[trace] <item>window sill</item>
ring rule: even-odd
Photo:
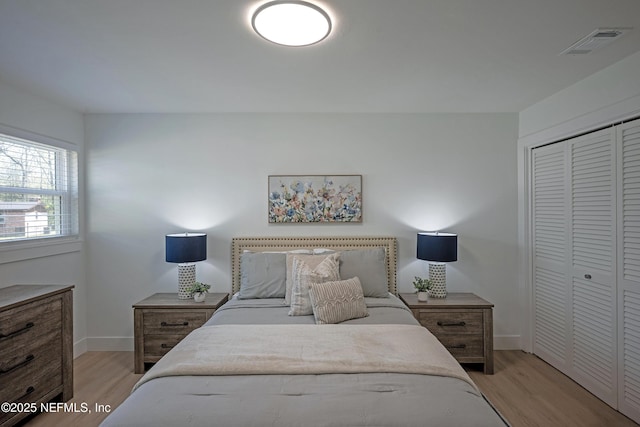
[[[32,259],[58,255],[67,253],[78,252],[82,250],[83,242],[78,236],[74,237],[64,237],[45,239],[34,241],[7,242],[0,244],[0,264],[10,263]]]

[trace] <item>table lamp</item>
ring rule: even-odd
[[[205,260],[207,257],[206,234],[202,233],[179,233],[177,234],[168,234],[165,241],[166,251],[166,262],[178,263],[178,299],[187,299],[191,298],[190,287],[196,280],[196,266],[194,262]]]
[[[457,261],[457,235],[449,233],[425,233],[417,234],[417,258],[423,260],[429,261],[429,278],[432,282],[432,287],[429,292],[431,297],[438,298],[445,298],[447,294],[446,289],[446,262]]]

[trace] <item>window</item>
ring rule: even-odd
[[[77,152],[49,145],[10,136],[0,133],[0,245],[8,241],[41,239],[64,236],[74,236],[78,234],[78,165]]]

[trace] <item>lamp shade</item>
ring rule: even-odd
[[[207,257],[206,234],[202,233],[179,233],[166,235],[166,262],[177,263],[190,263],[205,260]]]
[[[438,262],[448,262],[457,261],[457,235],[449,233],[418,233],[417,238],[417,258],[423,260]]]

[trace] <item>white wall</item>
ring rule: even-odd
[[[87,331],[87,314],[86,310],[87,292],[84,262],[84,253],[80,245],[74,245],[71,252],[50,247],[43,251],[31,248],[15,251],[0,250],[0,287],[6,287],[15,284],[74,284],[74,351],[76,355],[85,351]],[[47,100],[9,86],[0,81],[0,126],[6,131],[27,132],[65,141],[77,147],[79,154],[80,174],[84,171],[83,153],[84,139],[84,122],[81,114]],[[65,252],[55,255],[50,255],[57,252]]]
[[[527,142],[536,140],[540,141],[559,138],[591,128],[610,124],[610,120],[617,120],[626,116],[640,114],[640,51],[598,72],[536,104],[522,111],[519,116],[519,136]]]
[[[640,113],[640,52],[524,110],[517,118],[515,114],[337,115],[324,114],[276,115],[263,114],[225,115],[86,115],[88,148],[88,256],[81,251],[12,262],[0,251],[0,288],[16,283],[74,283],[74,336],[77,352],[88,346],[93,349],[132,349],[132,303],[154,292],[175,290],[176,266],[164,262],[164,234],[177,231],[202,230],[209,234],[209,260],[198,264],[199,279],[213,284],[216,291],[227,291],[230,286],[230,238],[243,235],[300,235],[325,234],[393,235],[399,238],[399,290],[410,291],[413,275],[426,275],[424,263],[415,259],[415,231],[443,229],[459,233],[459,261],[448,266],[449,290],[472,291],[495,303],[496,348],[518,348],[521,331],[527,335],[527,323],[520,324],[529,302],[523,284],[523,264],[515,252],[523,247],[524,148]],[[277,226],[266,223],[266,177],[270,174],[326,174],[352,173],[364,175],[364,224],[358,225]],[[84,171],[83,115],[44,99],[0,83],[0,126],[37,133],[76,144],[81,154],[81,175]],[[519,134],[517,175],[515,141]],[[521,213],[516,217],[516,199]]]
[[[426,275],[426,263],[415,259],[416,231],[443,229],[459,233],[459,260],[448,267],[448,290],[473,292],[495,303],[496,347],[519,348],[520,308],[517,302],[516,165],[517,114],[369,114],[201,114],[195,115],[86,115],[87,169],[89,320],[89,349],[131,349],[133,331],[132,304],[155,292],[176,292],[177,265],[164,262],[164,234],[197,229],[209,233],[208,260],[198,264],[198,280],[213,284],[213,291],[230,291],[230,243],[232,237],[259,235],[391,235],[399,238],[399,290],[411,292],[413,275]],[[271,174],[363,174],[364,223],[357,225],[268,225],[267,220],[267,176]]]

